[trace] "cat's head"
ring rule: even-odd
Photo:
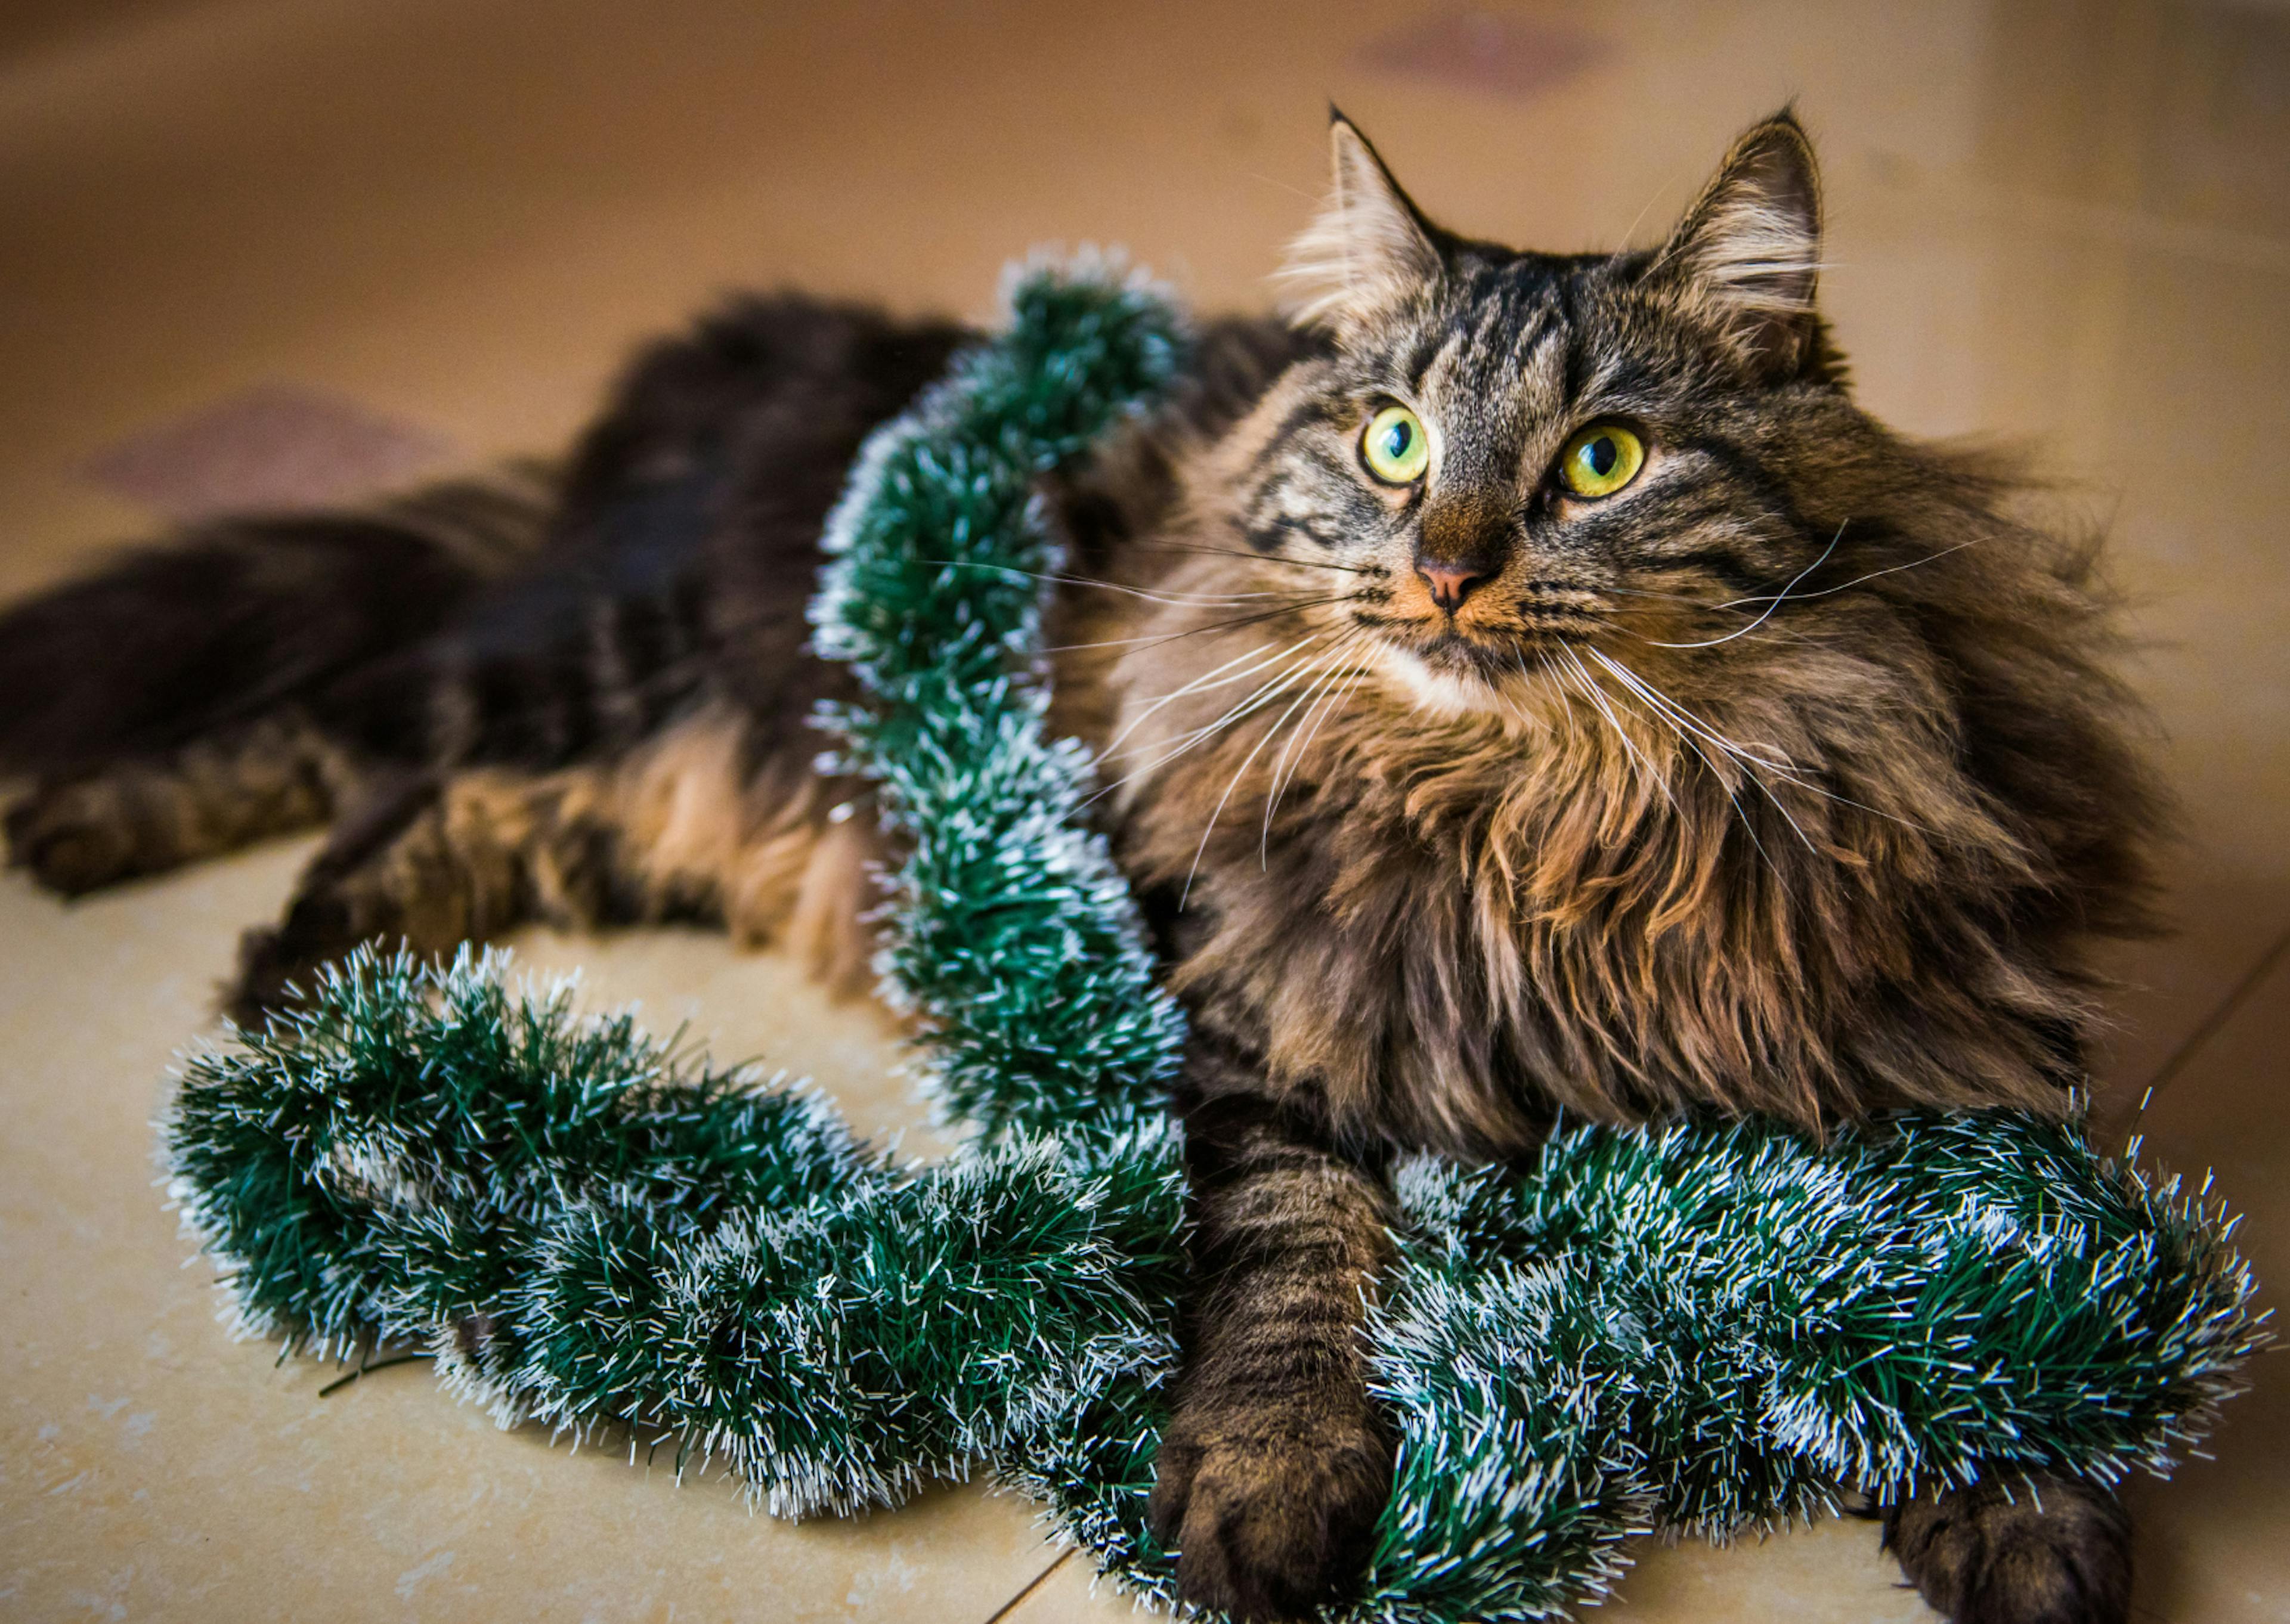
[[[1341,583],[1320,618],[1418,700],[1451,713],[1510,706],[1597,651],[1676,673],[1685,656],[1704,650],[1710,666],[1839,541],[1842,516],[1805,470],[1837,454],[1835,414],[1853,412],[1814,302],[1822,236],[1815,159],[1803,130],[1787,111],[1749,130],[1659,249],[1577,257],[1517,252],[1454,235],[1427,220],[1357,130],[1338,115],[1333,124],[1334,190],[1286,268],[1301,320],[1333,340],[1325,358],[1293,370],[1240,431],[1219,475],[1221,522],[1248,549],[1300,565],[1295,578]]]
[[[1132,870],[1209,903],[1178,984],[1192,995],[1261,999],[1271,1068],[1381,1101],[1398,1033],[1451,1049],[1399,1064],[1451,1082],[1450,1104],[1504,1071],[1594,1116],[1711,1103],[1773,1110],[1810,1124],[1877,1103],[2055,1102],[2089,1019],[2088,939],[2139,926],[2157,799],[2126,739],[2125,695],[2106,674],[2106,597],[2089,588],[2090,549],[2021,513],[2024,491],[2002,461],[1897,437],[1854,404],[1815,307],[1822,217],[1814,155],[1786,112],[1750,129],[1658,248],[1574,257],[1511,252],[1432,225],[1349,124],[1334,123],[1335,192],[1289,268],[1312,342],[1225,433],[1206,412],[1181,475],[1185,507],[1120,649],[1116,757]]]

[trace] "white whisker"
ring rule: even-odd
[[[1677,716],[1668,714],[1675,703],[1657,695],[1651,686],[1595,649],[1592,655],[1613,672],[1625,685],[1645,699],[1653,714],[1668,724],[1675,733],[1717,773],[1717,766],[1681,724]],[[1758,760],[1713,731],[1696,726],[1696,730],[1724,754],[1741,763],[1746,774],[1790,825],[1808,852],[1817,853],[1817,849],[1791,813],[1751,764]],[[1789,773],[1777,767],[1774,770],[1788,779]],[[1720,773],[1718,781],[1732,794]],[[1674,707],[1680,716],[1685,714],[1682,707]],[[1738,812],[1741,809],[1738,801],[1734,803]],[[1747,828],[1746,813],[1742,816]]]
[[[1357,594],[1344,593],[1317,598],[1301,599],[1275,607],[1172,633],[1149,633],[1133,637],[1107,639],[1085,644],[1049,645],[1043,652],[1052,653],[1132,645],[1141,650],[1191,637],[1260,624],[1311,608],[1355,601]]]
[[[1751,754],[1750,749],[1718,732],[1693,713],[1654,687],[1652,683],[1594,648],[1591,653],[1653,707],[1672,711],[1726,754],[1743,763],[1766,766],[1783,781],[1829,800],[1929,835],[1933,831],[1912,820],[1868,805],[1799,775],[1802,771],[1783,754],[1781,763]],[[1760,744],[1759,748],[1774,749],[1779,755],[1778,747]]]
[[[1678,728],[1677,723],[1657,714],[1657,717],[1666,722],[1686,747],[1701,760],[1728,800],[1760,860],[1778,881],[1782,876],[1764,845],[1752,821],[1725,773],[1695,740]]]
[[[1789,597],[1794,588],[1820,568],[1834,552],[1850,522],[1849,517],[1841,525],[1824,552],[1790,581],[1759,616],[1747,626],[1718,638],[1691,643],[1664,643],[1651,639],[1644,639],[1653,646],[1675,649],[1695,649],[1711,647],[1741,637],[1762,626]]]
[[[1119,731],[1099,752],[1098,762],[1109,759],[1134,730],[1165,706],[1188,694],[1246,677],[1325,635],[1317,632],[1265,656],[1265,644],[1233,658],[1166,694],[1158,697],[1149,707]],[[1266,657],[1229,677],[1221,676],[1232,668],[1261,654]]]
[[[1319,692],[1274,764],[1260,845],[1261,867],[1269,867],[1269,829],[1290,776],[1288,770],[1292,757],[1297,769],[1301,770],[1304,751],[1333,708],[1325,702],[1333,700],[1338,682],[1350,674],[1350,668],[1336,656],[1345,655],[1368,635],[1362,628],[1327,651],[1332,662],[1316,685]]]
[[[1597,648],[1590,648],[1589,653],[1625,684],[1645,699],[1653,708],[1670,714],[1674,722],[1682,722],[1730,756],[1766,767],[1787,777],[1797,771],[1796,764],[1776,746],[1760,743],[1753,748],[1771,750],[1782,758],[1778,760],[1753,754],[1752,748],[1718,732],[1710,724],[1653,685],[1650,682]]]
[[[1153,544],[1135,544],[1132,550],[1156,553],[1165,553],[1234,558],[1253,564],[1319,570],[1383,578],[1389,572],[1382,566],[1343,564],[1328,560],[1300,559],[1279,554],[1184,543],[1165,542]]]
[[[1267,747],[1301,708],[1306,705],[1325,679],[1330,668],[1323,664],[1282,714],[1274,720],[1265,735],[1243,761],[1241,768],[1220,801],[1217,812],[1221,813],[1225,800],[1229,798],[1256,755]],[[1261,862],[1269,866],[1269,834],[1270,812],[1269,800],[1263,840],[1260,847]],[[1205,831],[1201,848],[1197,851],[1194,867],[1197,868],[1209,833],[1213,832],[1217,814],[1213,812],[1208,827]],[[1190,877],[1189,873],[1187,895],[1189,888]]]
[[[1261,591],[1219,594],[1181,592],[1151,589],[1091,578],[1030,571],[1016,566],[984,561],[923,558],[917,562],[946,568],[969,568],[985,570],[1046,583],[1104,589],[1171,606],[1234,606],[1247,601],[1289,596],[1285,592]]]
[[[1609,705],[1574,650],[1569,645],[1561,645],[1560,652],[1565,654],[1582,692],[1600,711],[1638,768],[1649,776],[1675,810],[1678,804],[1667,780],[1652,764]]]
[[[1985,539],[1977,537],[1943,548],[1925,556],[1871,572],[1839,585],[1798,595],[1795,600],[1800,602],[1843,592],[1880,577],[1923,566],[1972,546]],[[1711,607],[1727,608],[1766,601],[1762,596],[1734,599]]]
[[[1085,807],[1117,789],[1165,766],[1241,720],[1272,703],[1300,678],[1317,668],[1311,657],[1299,660],[1275,676],[1215,720],[1178,736],[1173,746],[1126,774],[1101,788],[1084,803]]]
[[[1284,713],[1249,751],[1237,767],[1208,820],[1181,894],[1178,908],[1181,913],[1189,900],[1190,888],[1205,854],[1206,846],[1224,807],[1251,765],[1278,732],[1281,725],[1296,708],[1293,702],[1288,711]]]

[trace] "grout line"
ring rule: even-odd
[[[1069,1546],[1020,1591],[985,1620],[985,1624],[1002,1624],[1061,1567],[1075,1555],[1077,1548]]]
[[[2290,949],[2290,931],[2277,938],[2207,1016],[2167,1057],[2144,1090],[2126,1138],[2137,1137],[2148,1109],[2160,1091],[2178,1076],[2240,1010]]]

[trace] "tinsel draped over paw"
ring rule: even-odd
[[[912,852],[895,880],[889,984],[917,1013],[940,1100],[979,1133],[944,1164],[901,1169],[866,1149],[817,1095],[713,1071],[618,1019],[582,1019],[565,991],[513,988],[497,956],[436,966],[363,953],[328,975],[304,1009],[191,1060],[166,1129],[176,1195],[252,1329],[318,1352],[427,1343],[455,1390],[576,1436],[614,1424],[687,1461],[721,1461],[781,1515],[896,1502],[923,1482],[984,1467],[1037,1497],[1109,1572],[1166,1601],[1172,1569],[1143,1524],[1182,1262],[1179,1144],[1158,1097],[1183,1042],[1108,849],[1080,816],[1092,771],[1077,746],[1046,737],[1035,575],[1056,563],[1034,489],[1040,476],[1158,398],[1182,360],[1179,318],[1144,285],[1091,265],[1015,280],[1008,329],[871,440],[829,532],[833,560],[813,612],[822,648],[855,666],[867,700],[834,721]],[[2018,1462],[2114,1476],[2170,1464],[2265,1337],[2221,1212],[2090,1152],[2078,1132],[2014,1119],[1902,1116],[1817,1147],[1760,1123],[1562,1132],[1525,1176],[1416,1160],[1399,1170],[1403,1252],[1373,1327],[1381,1394],[1401,1432],[1397,1484],[1350,1619],[1425,1624],[1545,1618],[1605,1591],[1629,1533],[1660,1524],[1722,1534],[1816,1509],[1840,1487],[1886,1495]]]

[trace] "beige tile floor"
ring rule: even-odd
[[[1433,211],[1476,230],[1563,248],[1652,232],[1741,124],[1794,95],[1826,151],[1834,231],[1825,295],[1870,403],[1908,429],[2033,438],[2111,521],[2142,644],[2134,663],[2188,819],[2172,882],[2182,935],[2129,954],[2105,1108],[2115,1124],[2159,1080],[2142,1128],[2171,1166],[2217,1169],[2264,1277],[2290,1279],[2290,1140],[2273,1106],[2290,1068],[2290,12],[2278,4],[2029,2],[1697,5],[1663,0],[1466,12],[1390,0],[1089,7],[1026,4],[781,5],[757,0],[12,0],[0,22],[0,596],[28,589],[150,520],[84,476],[92,456],[124,436],[266,384],[321,388],[444,435],[472,456],[548,444],[577,422],[626,342],[727,286],[785,281],[979,313],[1003,260],[1037,241],[1122,241],[1205,304],[1250,303],[1318,182],[1320,108],[1331,94],[1369,127]],[[319,1400],[327,1372],[228,1341],[153,1187],[148,1120],[171,1052],[200,1028],[236,929],[276,909],[306,846],[289,844],[65,908],[10,876],[0,901],[0,1618],[885,1619],[1041,1623],[1127,1612],[1042,1542],[1018,1501],[953,1487],[893,1515],[789,1528],[744,1516],[732,1491],[492,1428],[407,1368]],[[906,1120],[891,1032],[870,1009],[824,1006],[781,964],[700,936],[524,942],[543,964],[585,967],[594,994],[821,1077],[878,1131]],[[2197,1623],[2290,1620],[2290,1380],[2266,1361],[2205,1460],[2142,1490],[2142,1617]],[[1649,1550],[1609,1612],[1619,1619],[1866,1620],[1925,1617],[1856,1525],[1830,1524],[1754,1547]]]

